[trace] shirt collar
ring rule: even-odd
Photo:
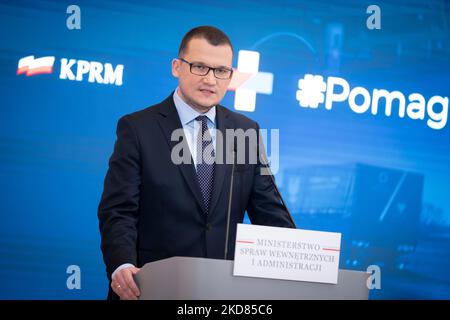
[[[213,124],[215,124],[216,110],[216,106],[212,107],[209,111],[203,114],[197,111],[190,106],[185,102],[182,99],[178,94],[178,86],[173,95],[174,103],[181,121],[182,125],[186,125],[190,123],[197,117],[201,115],[205,115]]]

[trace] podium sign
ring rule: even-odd
[[[338,279],[341,233],[324,232],[244,224],[238,224],[237,233],[233,275],[238,276],[291,280],[337,284]]]

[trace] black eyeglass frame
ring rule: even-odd
[[[190,66],[190,72],[195,75],[201,76],[205,76],[212,70],[213,70],[213,74],[215,78],[222,80],[227,80],[231,78],[234,70],[230,68],[222,67],[216,67],[218,68],[211,67],[198,63],[193,63],[186,60],[182,58],[176,58],[179,60],[186,63]],[[200,74],[192,72],[192,67],[195,65],[200,65],[206,68],[207,68],[207,70],[204,74]],[[227,78],[223,78],[216,76],[216,70],[220,69],[224,69],[230,72],[230,74]]]

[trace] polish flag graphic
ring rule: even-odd
[[[17,75],[24,74],[25,72],[26,76],[31,76],[39,74],[48,74],[52,73],[53,69],[53,65],[55,60],[55,56],[48,56],[35,59],[34,56],[28,56],[20,59],[18,64]]]

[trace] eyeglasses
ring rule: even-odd
[[[223,67],[213,68],[214,67],[209,67],[200,63],[192,63],[182,58],[176,58],[179,60],[188,64],[189,64],[190,68],[190,72],[195,75],[202,76],[206,76],[212,69],[214,76],[218,79],[229,79],[231,78],[233,73],[233,69],[231,69]]]

